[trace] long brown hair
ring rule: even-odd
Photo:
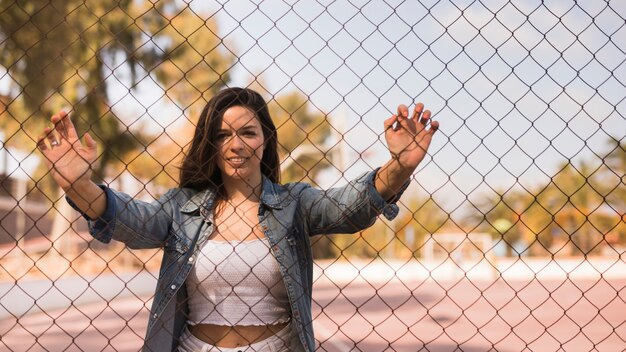
[[[218,153],[215,143],[217,133],[221,127],[222,119],[225,111],[231,107],[236,106],[245,107],[255,114],[261,125],[265,145],[261,162],[261,173],[275,183],[280,182],[280,164],[277,145],[277,132],[268,110],[266,102],[260,94],[250,89],[244,88],[227,88],[219,92],[208,101],[201,114],[195,130],[193,139],[180,167],[180,187],[186,187],[198,190],[212,189],[217,193],[217,197],[223,199],[225,195],[220,171],[215,160]]]

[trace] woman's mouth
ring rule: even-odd
[[[231,166],[235,167],[239,167],[243,165],[249,158],[245,157],[230,157],[232,158],[227,158],[227,160]]]

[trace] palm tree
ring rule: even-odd
[[[505,244],[506,256],[520,255],[522,253],[513,253],[515,243],[524,243],[528,248],[536,241],[537,235],[535,231],[534,222],[530,221],[525,214],[535,211],[536,201],[535,196],[527,190],[521,189],[497,190],[491,195],[486,195],[477,201],[474,205],[476,211],[472,212],[468,219],[464,221],[465,227],[475,227],[482,231],[490,234],[495,240],[502,240]]]
[[[546,232],[554,234],[560,234],[565,236],[572,255],[580,254],[587,255],[592,251],[596,249],[602,240],[603,233],[607,232],[606,223],[612,215],[604,211],[605,199],[593,178],[598,176],[597,169],[593,170],[588,163],[582,161],[578,167],[570,163],[563,164],[539,197],[545,201],[546,207],[553,219]]]

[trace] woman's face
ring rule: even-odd
[[[259,182],[261,178],[261,161],[263,156],[264,142],[264,138],[260,122],[253,112],[244,107],[238,106],[233,106],[226,110],[223,117],[220,129],[216,136],[217,149],[219,154],[216,163],[222,174],[222,179],[227,180],[228,178],[237,179],[252,182]]]

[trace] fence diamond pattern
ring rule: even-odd
[[[412,177],[412,184],[399,202],[401,213],[393,222],[381,218],[371,228],[356,234],[320,236],[313,239],[314,267],[313,317],[319,351],[434,351],[471,350],[609,351],[626,350],[626,117],[626,3],[619,1],[506,1],[502,0],[446,1],[204,1],[24,0],[0,3],[0,261],[0,349],[10,351],[128,351],[141,349],[161,257],[159,250],[131,250],[118,243],[102,244],[89,237],[84,220],[70,208],[52,181],[35,141],[55,111],[69,111],[81,134],[88,131],[99,143],[96,180],[149,202],[177,184],[178,167],[204,103],[223,87],[247,86],[265,95],[278,130],[283,181],[306,181],[323,188],[337,186],[387,161],[382,122],[401,104],[424,102],[441,124],[428,156]]]

